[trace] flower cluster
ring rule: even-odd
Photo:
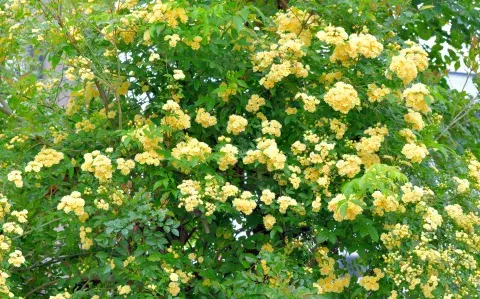
[[[277,202],[279,205],[279,209],[280,213],[285,214],[290,206],[297,206],[297,202],[296,200],[291,198],[292,197],[284,196],[280,196],[277,201]]]
[[[247,104],[245,108],[247,112],[256,113],[264,104],[265,106],[265,99],[257,95],[252,95],[249,99]]]
[[[62,210],[66,213],[69,214],[71,211],[81,219],[85,219],[89,215],[84,212],[85,201],[82,197],[81,199],[81,193],[77,191],[74,191],[69,195],[62,197],[61,201],[57,206],[57,210]]]
[[[25,263],[25,257],[23,256],[21,251],[17,250],[15,250],[15,251],[9,254],[9,256],[8,263],[14,266],[15,267],[19,267],[23,264]]]
[[[371,127],[364,131],[365,134],[370,135],[370,137],[362,137],[359,142],[355,143],[355,149],[357,150],[357,154],[363,163],[367,168],[374,164],[380,163],[380,159],[377,153],[380,149],[381,145],[385,138],[389,134],[388,130],[386,126],[381,126],[377,125],[376,127]]]
[[[195,120],[195,121],[203,127],[206,128],[213,126],[217,124],[217,120],[216,117],[207,112],[206,111],[204,108],[200,108],[197,110],[197,114]]]
[[[344,176],[348,176],[346,177],[351,178],[355,177],[355,175],[359,173],[361,169],[360,168],[362,161],[358,156],[345,154],[341,157],[344,159],[339,160],[336,164],[336,168],[337,166],[338,170],[339,175]]]
[[[406,102],[406,106],[413,109],[413,110],[421,112],[425,114],[431,112],[431,109],[425,99],[429,99],[430,102],[434,99],[431,96],[429,91],[424,84],[418,83],[413,85],[409,88],[405,89],[402,95]]]
[[[294,96],[296,100],[300,99],[302,101],[303,105],[305,111],[310,112],[312,113],[316,111],[318,103],[319,104],[320,104],[320,100],[313,96],[310,96],[304,93],[298,93]]]
[[[368,89],[367,93],[368,99],[371,103],[383,101],[386,96],[391,92],[389,88],[385,87],[385,84],[380,87],[373,83],[368,85]]]
[[[44,167],[48,168],[60,163],[60,161],[64,158],[64,154],[53,149],[44,148],[35,156],[33,161],[29,162],[25,168],[25,172],[29,172],[33,171],[38,172],[40,171],[42,167]]]
[[[124,175],[128,175],[135,166],[135,162],[133,160],[129,159],[125,160],[124,158],[119,158],[116,160],[117,164],[117,169],[120,170],[121,174]]]
[[[81,244],[83,250],[88,250],[93,244],[93,240],[86,235],[92,232],[92,230],[90,227],[84,228],[86,227],[82,226],[80,228],[80,233],[79,233]]]
[[[263,217],[263,221],[264,225],[267,230],[271,230],[275,224],[276,222],[276,218],[273,216],[269,214]]]
[[[364,276],[359,279],[359,284],[363,287],[368,291],[376,291],[379,289],[379,285],[378,281],[386,275],[380,270],[381,269],[376,268],[372,270],[375,274],[375,276]]]
[[[410,47],[406,49],[401,50],[399,55],[392,57],[392,59],[389,68],[393,72],[402,80],[404,84],[408,84],[416,78],[419,72],[423,72],[428,66],[428,58],[427,54],[421,47],[414,43],[409,42]]]
[[[326,94],[324,98],[325,102],[335,110],[340,112],[346,114],[352,109],[356,106],[360,106],[360,100],[357,92],[352,85],[341,82],[337,82]]]
[[[334,63],[337,62],[341,62],[343,66],[349,67],[353,62],[353,61],[359,59],[360,55],[366,58],[375,58],[379,56],[383,50],[383,45],[377,40],[375,36],[368,34],[362,33],[357,34],[351,34],[345,42],[336,44],[336,46],[329,60]]]
[[[9,173],[7,177],[8,181],[10,181],[14,183],[17,188],[19,188],[23,187],[23,183],[22,174],[20,171],[14,170]]]
[[[267,166],[268,171],[272,172],[271,171],[283,169],[286,161],[286,157],[278,148],[275,140],[271,139],[257,139],[257,150],[249,150],[246,154],[243,159],[243,163],[250,164],[258,161],[258,162]]]
[[[229,116],[228,124],[227,125],[227,129],[226,129],[228,133],[232,133],[234,135],[238,135],[245,130],[248,124],[248,120],[243,117],[235,114]]]
[[[270,121],[266,120],[262,122],[262,134],[268,134],[272,135],[276,137],[280,137],[281,133],[281,130],[282,126],[278,121],[274,120]]]
[[[168,126],[173,130],[181,130],[190,128],[191,125],[190,120],[190,116],[184,113],[181,109],[178,103],[172,100],[168,100],[162,107],[163,111],[167,114],[162,118],[161,123],[163,125]]]
[[[237,162],[238,148],[230,144],[226,144],[220,148],[220,152],[224,155],[219,159],[218,163],[219,167],[220,170],[225,171],[231,166],[235,165]]]
[[[161,160],[163,160],[163,156],[159,154],[155,151],[151,150],[152,151],[148,151],[141,153],[139,153],[135,155],[135,161],[143,165],[144,164],[157,166],[159,165]]]
[[[409,109],[407,114],[404,115],[404,119],[406,122],[411,124],[413,129],[419,131],[421,131],[425,126],[425,124],[420,113]]]
[[[400,211],[400,212],[405,211],[404,207],[400,205],[399,200],[393,195],[386,195],[379,191],[374,191],[376,192],[372,193],[374,210],[375,214],[382,216],[386,213]]]
[[[355,202],[352,200],[356,199],[352,196],[347,197],[343,194],[339,194],[331,200],[328,204],[328,210],[334,213],[333,217],[335,220],[340,222],[344,220],[354,220],[357,216],[363,212],[363,208],[359,205]],[[342,209],[342,206],[346,206],[346,208]]]
[[[194,159],[200,162],[205,162],[211,153],[211,149],[206,143],[198,141],[196,138],[189,138],[185,141],[179,142],[172,151],[172,157],[180,161],[193,161]]]
[[[405,144],[401,151],[404,156],[405,154],[405,157],[413,162],[417,163],[421,163],[422,161],[429,153],[426,147],[423,143],[419,144],[413,143],[408,143],[406,144]]]
[[[323,30],[317,32],[316,37],[320,40],[328,44],[333,45],[337,45],[342,44],[348,39],[348,35],[343,27],[336,27],[329,25],[330,26],[326,26]]]
[[[240,197],[235,198],[232,202],[233,207],[237,210],[241,212],[246,215],[250,215],[257,206],[257,204],[252,193],[248,191],[243,191],[240,196]]]
[[[262,195],[260,196],[260,200],[266,205],[271,205],[273,202],[275,198],[275,194],[270,190],[269,189],[266,189],[262,190]]]
[[[112,178],[113,169],[111,161],[108,157],[102,154],[98,150],[91,153],[84,154],[84,162],[81,166],[82,171],[92,172],[97,179],[101,182],[105,182]]]

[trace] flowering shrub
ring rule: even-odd
[[[411,10],[403,17],[399,0],[394,14],[389,5],[352,1],[277,1],[274,6],[270,1],[177,1],[107,0],[77,1],[1,0],[0,23],[1,102],[0,167],[0,292],[2,297],[96,298],[166,298],[177,297],[252,298],[351,298],[355,297],[396,298],[477,298],[480,281],[480,170],[479,125],[472,115],[477,104],[465,94],[449,90],[437,65],[430,69],[428,52],[417,43],[395,34],[415,21]],[[347,270],[345,258],[356,252],[359,271]],[[53,66],[38,72],[39,55]],[[460,125],[460,118],[472,121]]]

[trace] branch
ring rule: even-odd
[[[198,210],[195,210],[193,214],[200,218],[201,216],[200,220],[202,223],[205,231],[208,235],[210,233],[210,229],[208,223],[205,218],[202,217],[201,218],[202,212]]]
[[[28,296],[32,295],[38,291],[39,291],[45,288],[46,287],[56,284],[60,279],[55,279],[57,280],[50,281],[39,286],[29,291],[25,296],[25,298],[30,297]]]
[[[13,112],[6,101],[4,99],[0,99],[0,105],[1,103],[0,111],[1,111],[7,115],[9,116],[13,114]]]
[[[1,104],[0,108],[0,112],[4,113],[5,114],[10,117],[13,117],[23,122],[25,121],[25,119],[19,116],[14,114],[12,110],[6,101],[2,99],[0,99],[0,104]]]
[[[95,84],[99,92],[99,94],[105,109],[105,113],[108,119],[109,108],[108,105],[109,105],[107,96],[104,89],[103,88],[100,84],[98,80],[95,80]],[[112,123],[112,129],[114,126],[114,124],[112,119],[110,119],[111,125]]]

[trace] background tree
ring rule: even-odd
[[[135,0],[55,1],[1,0],[0,139],[0,214],[2,229],[0,236],[0,292],[6,296],[69,298],[267,297],[280,298],[391,297],[478,297],[480,234],[479,199],[480,173],[479,123],[475,115],[479,99],[449,88],[445,79],[447,66],[463,58],[473,75],[479,67],[477,4],[471,2],[359,1],[139,1]],[[353,252],[358,253],[359,279],[338,263]],[[462,51],[439,56],[439,47],[445,42]],[[423,49],[417,41],[436,37],[433,47]],[[66,108],[58,104],[65,95],[70,96]]]

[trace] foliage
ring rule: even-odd
[[[0,225],[0,293],[4,296],[66,298],[162,298],[181,297],[248,298],[439,297],[452,298],[477,297],[480,280],[480,201],[480,124],[476,115],[479,99],[449,88],[445,79],[445,67],[461,58],[451,51],[447,57],[438,56],[438,46],[448,38],[454,48],[467,47],[464,59],[474,74],[478,69],[478,20],[473,2],[467,1],[273,1],[178,1],[112,0],[78,1],[0,0],[0,127]],[[344,266],[350,253],[358,253],[358,278]],[[437,37],[433,47],[424,49],[411,40]]]

